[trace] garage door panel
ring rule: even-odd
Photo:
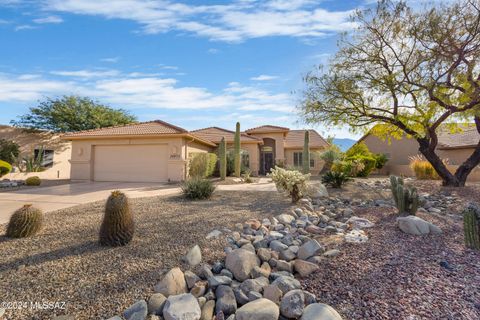
[[[94,163],[94,181],[100,181],[142,182],[162,182],[168,180],[168,148],[166,144],[160,144],[158,145],[129,145],[95,146]]]

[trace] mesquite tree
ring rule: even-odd
[[[353,18],[357,27],[352,33],[343,35],[338,50],[327,69],[320,68],[304,77],[307,87],[304,93],[304,100],[299,108],[304,119],[308,122],[330,125],[348,125],[354,131],[361,131],[375,124],[380,124],[373,133],[383,138],[409,136],[419,143],[419,151],[433,166],[445,185],[463,186],[470,172],[480,161],[480,141],[474,151],[454,173],[450,172],[435,151],[438,143],[438,131],[447,127],[454,132],[462,129],[455,123],[474,120],[476,128],[480,132],[480,0],[461,0],[456,2],[412,9],[404,2],[380,1],[375,8],[357,12]]]
[[[235,175],[236,177],[240,177],[241,173],[241,151],[240,134],[241,136],[240,129],[240,124],[238,121],[236,124],[236,129],[234,139],[234,169]]]

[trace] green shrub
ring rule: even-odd
[[[363,164],[363,168],[354,174],[352,172],[352,176],[361,177],[366,177],[375,169],[376,165],[376,161],[374,157],[370,155],[364,155],[358,154],[345,159],[347,160],[355,162],[355,161],[359,162]]]
[[[43,222],[43,213],[38,209],[31,206],[33,205],[28,204],[17,210],[13,214],[10,219],[7,227],[6,236],[12,238],[19,238],[28,237],[33,235],[37,233],[42,228]]]
[[[267,174],[272,179],[276,186],[279,191],[284,191],[288,193],[292,199],[292,203],[298,202],[301,198],[305,192],[307,188],[307,182],[310,178],[310,174],[303,174],[296,170],[288,170],[278,167],[273,168],[275,169],[271,169],[271,173]]]
[[[344,184],[350,180],[352,180],[345,173],[341,172],[329,171],[322,176],[322,183],[329,185],[334,188],[341,188]]]
[[[0,161],[0,177],[1,177],[11,172],[12,171],[12,167],[8,162],[1,160]]]
[[[210,198],[214,191],[215,187],[211,181],[207,179],[197,178],[193,178],[188,180],[184,183],[182,187],[182,191],[184,195],[187,199],[196,200],[206,199]]]
[[[378,169],[382,169],[388,161],[388,159],[386,155],[384,154],[373,154],[374,159],[375,157],[376,163],[375,168]]]
[[[19,145],[13,141],[8,140],[4,139],[0,139],[0,160],[3,160],[9,163],[14,163],[20,152],[19,149]]]
[[[113,191],[107,200],[105,207],[105,212],[99,234],[99,241],[102,246],[123,246],[127,244],[132,240],[134,233],[134,222],[133,215],[130,210],[127,196],[120,191]]]
[[[409,166],[414,172],[416,178],[420,180],[433,180],[440,179],[439,175],[437,173],[429,161],[425,160],[422,156],[418,155],[417,156],[413,156],[409,158],[410,160]],[[446,161],[443,162],[446,163]]]
[[[352,157],[358,155],[370,156],[371,154],[371,152],[369,150],[367,145],[362,140],[362,142],[354,144],[352,147],[345,152],[345,157],[347,158]]]
[[[203,178],[211,176],[214,172],[217,159],[216,155],[212,153],[196,153],[190,158],[189,165],[189,176],[194,178],[199,177]]]
[[[25,180],[25,184],[28,186],[40,186],[42,181],[41,180],[38,176],[33,176],[31,177],[30,177]]]

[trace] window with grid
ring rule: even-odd
[[[294,152],[294,166],[297,167],[301,167],[303,164],[303,153],[301,152]]]

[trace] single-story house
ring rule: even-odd
[[[69,179],[71,170],[70,166],[71,146],[71,142],[61,139],[61,135],[46,131],[26,129],[3,125],[0,125],[0,139],[12,141],[19,145],[20,153],[20,158],[25,157],[37,157],[39,152],[43,152],[43,159],[42,166],[46,169],[41,172],[33,172],[29,173],[23,172],[19,172],[18,168],[13,169],[16,170],[2,178],[15,179],[24,179],[30,176],[38,176],[43,179]]]
[[[416,140],[405,135],[400,139],[390,138],[392,139],[382,139],[369,132],[361,138],[357,143],[363,141],[372,153],[384,153],[389,160],[384,167],[379,173],[388,175],[392,174],[397,175],[414,176],[414,173],[409,166],[411,156],[421,155],[418,143]],[[445,127],[438,132],[438,143],[436,151],[440,158],[444,159],[448,165],[449,170],[453,172],[473,153],[480,140],[480,135],[474,125],[462,125],[461,131],[453,133]],[[480,168],[477,166],[472,172],[469,177],[469,181],[476,181],[480,180]]]
[[[188,170],[188,160],[194,153],[203,152],[215,152],[222,138],[225,137],[227,148],[233,148],[234,132],[226,129],[214,127],[190,131],[160,120],[72,133],[63,135],[63,139],[72,141],[71,170],[71,179],[78,180],[148,182],[180,181],[186,179]],[[276,165],[282,165],[296,167],[302,167],[302,154],[305,130],[292,130],[282,127],[267,125],[246,130],[241,133],[242,162],[254,174],[266,174]],[[314,130],[310,130],[310,142],[309,146],[312,153],[310,164],[312,174],[319,172],[324,165],[315,151],[320,151],[328,147],[328,143]]]

